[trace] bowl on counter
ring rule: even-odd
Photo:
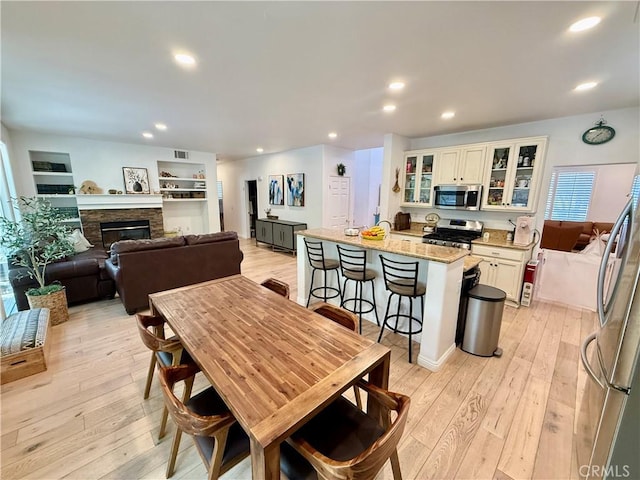
[[[360,232],[360,229],[358,228],[353,227],[349,228],[345,228],[343,232],[345,236],[358,236]]]

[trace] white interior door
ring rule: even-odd
[[[328,215],[326,217],[329,221],[329,228],[343,228],[348,226],[349,216],[349,212],[351,201],[351,186],[350,177],[338,176],[329,176],[329,183]]]

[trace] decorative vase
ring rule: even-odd
[[[133,185],[133,191],[136,192],[142,192],[142,186],[137,180]]]
[[[50,311],[50,320],[52,325],[57,325],[66,322],[69,318],[65,288],[64,287],[60,290],[46,295],[27,295],[28,302],[31,309],[38,308],[48,308]]]

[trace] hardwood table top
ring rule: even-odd
[[[279,478],[279,448],[273,448],[364,375],[369,374],[369,381],[387,389],[390,355],[388,348],[363,337],[283,297],[240,275],[237,275],[150,295],[151,310],[163,316],[252,440],[252,465],[254,478]]]

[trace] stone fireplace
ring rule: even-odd
[[[150,238],[161,238],[164,234],[162,208],[128,208],[124,209],[88,209],[79,211],[85,238],[94,245],[102,247],[103,243],[103,238],[101,224],[144,221],[148,221],[149,227]]]

